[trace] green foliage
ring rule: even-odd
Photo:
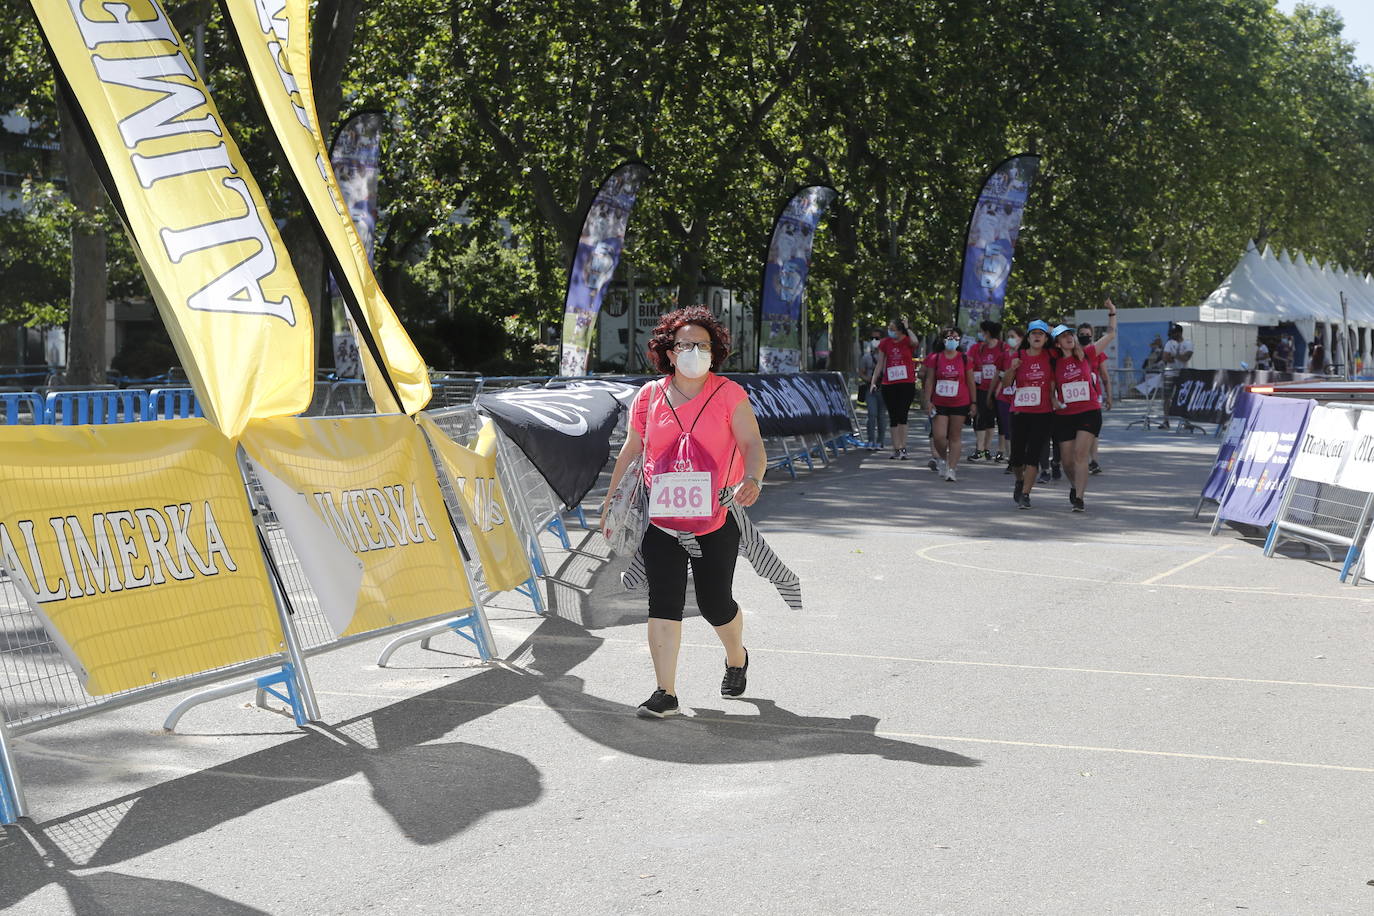
[[[755,294],[772,217],[795,186],[825,181],[841,192],[818,237],[809,296],[813,323],[835,322],[837,360],[844,361],[842,329],[904,311],[922,328],[949,320],[971,203],[989,166],[1016,151],[1039,152],[1044,162],[1026,217],[1007,305],[1016,318],[1095,304],[1107,293],[1126,306],[1197,303],[1228,270],[1249,240],[1296,249],[1369,272],[1374,266],[1374,95],[1332,10],[1307,7],[1282,15],[1269,0],[1060,0],[976,3],[959,0],[784,0],[778,3],[620,0],[374,0],[363,5],[344,86],[343,114],[370,108],[387,112],[376,273],[428,360],[445,368],[523,371],[553,368],[547,333],[561,318],[566,272],[583,211],[603,176],[621,160],[640,157],[655,169],[631,221],[626,255],[641,286],[674,288],[688,302],[703,276]],[[44,203],[1,225],[4,312],[52,319],[62,312],[62,208]],[[210,87],[281,220],[298,215],[215,5],[185,0],[172,13],[206,24]],[[26,14],[0,23],[0,110],[20,110],[51,124],[50,75]],[[130,261],[121,238],[112,232],[111,261]]]

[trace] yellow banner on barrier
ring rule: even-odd
[[[128,0],[118,3],[85,0],[31,0],[64,81],[74,94],[74,109],[94,143],[91,152],[126,225],[168,331],[206,414],[227,435],[236,436],[249,418],[297,414],[307,409],[313,393],[314,337],[309,305],[263,198],[192,63],[190,53],[158,0]]]
[[[232,444],[204,419],[190,419],[111,426],[0,428],[0,563],[29,600],[90,695],[105,695],[281,652],[282,631]]]
[[[515,527],[497,474],[496,431],[491,421],[485,419],[472,448],[462,446],[449,437],[430,416],[422,412],[418,420],[439,455],[461,504],[469,527],[473,535],[488,585],[494,591],[503,591],[515,588],[530,579],[532,574],[528,558]]]
[[[432,398],[427,367],[379,286],[340,191],[320,125],[314,99],[310,66],[310,0],[228,0],[225,6],[272,127],[338,267],[336,278],[344,295],[356,307],[365,327],[358,330],[371,336],[383,363],[384,375],[361,336],[359,349],[369,390],[380,413],[399,412],[414,414]],[[389,378],[402,402],[398,406],[387,382]]]
[[[294,490],[363,563],[362,583],[350,624],[337,635],[347,636],[461,610],[472,606],[472,597],[425,440],[413,421],[402,415],[337,418],[281,418],[250,423],[241,440],[251,459]],[[296,552],[310,552],[309,534],[293,527],[287,517],[281,519]],[[316,586],[317,594],[329,588]]]

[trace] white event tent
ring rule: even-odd
[[[1294,258],[1286,251],[1276,254],[1268,246],[1262,251],[1251,244],[1229,275],[1199,306],[1165,308],[1121,309],[1119,315],[1121,334],[1115,362],[1118,368],[1139,368],[1156,333],[1164,338],[1169,323],[1179,323],[1196,350],[1191,366],[1206,369],[1234,369],[1254,362],[1260,329],[1279,329],[1294,336],[1296,369],[1305,369],[1309,347],[1318,340],[1324,344],[1328,366],[1344,367],[1347,354],[1355,354],[1355,364],[1349,367],[1352,376],[1364,362],[1374,341],[1374,279],[1331,265],[1322,265],[1299,254]],[[1105,309],[1077,310],[1075,320],[1105,326]],[[1340,329],[1344,319],[1349,334],[1343,341]],[[1342,293],[1347,312],[1342,316]]]

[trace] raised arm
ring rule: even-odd
[[[1106,331],[1101,338],[1097,340],[1094,346],[1100,351],[1104,351],[1115,339],[1117,335],[1117,312],[1116,308],[1109,297],[1105,301],[1105,305],[1108,315],[1108,326]]]

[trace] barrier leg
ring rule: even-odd
[[[387,644],[379,655],[377,666],[385,668],[390,658],[399,648],[410,643],[419,642],[422,649],[428,649],[430,640],[435,636],[452,632],[471,643],[475,646],[482,661],[487,662],[493,658],[493,649],[479,615],[475,611],[462,617],[399,636]]]
[[[582,506],[578,505],[574,510],[580,526],[585,531],[590,529],[586,516]]]
[[[1279,523],[1286,518],[1286,511],[1290,504],[1295,486],[1294,479],[1290,477],[1285,484],[1285,488],[1273,522],[1266,538],[1263,552],[1265,557],[1272,557],[1278,543]]]
[[[570,541],[563,520],[556,516],[546,524],[546,529],[554,533],[558,538],[564,550],[571,550]]]
[[[27,808],[16,762],[13,753],[7,726],[0,722],[0,825],[11,825],[28,814]]]
[[[249,691],[256,691],[255,704],[267,710],[266,697],[270,695],[286,703],[297,726],[304,726],[309,721],[296,680],[296,673],[292,664],[288,663],[277,671],[257,677],[225,684],[196,693],[177,704],[164,721],[164,731],[174,732],[181,717],[192,708],[210,701]]]

